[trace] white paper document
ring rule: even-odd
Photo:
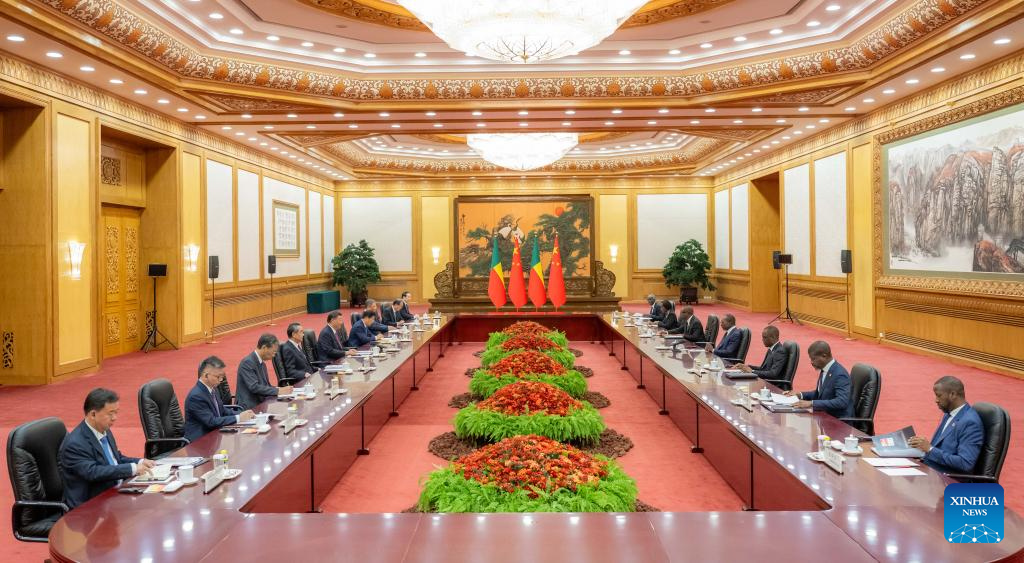
[[[772,393],[772,402],[776,404],[783,405],[790,405],[794,404],[800,399],[795,395],[788,396],[776,393]]]
[[[878,470],[890,476],[923,476],[927,474],[913,467],[883,467]]]
[[[863,458],[863,461],[875,467],[917,467],[917,463],[907,458]]]

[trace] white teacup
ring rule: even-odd
[[[859,439],[855,436],[847,436],[844,440],[844,449],[847,451],[857,451],[859,444]]]
[[[191,465],[179,466],[177,472],[178,480],[185,482],[191,481],[194,477],[194,467]]]
[[[768,400],[771,399],[771,392],[769,388],[765,387],[763,387],[760,391],[760,398],[764,400]]]
[[[270,413],[260,413],[255,415],[256,425],[261,426],[269,423],[270,417]]]

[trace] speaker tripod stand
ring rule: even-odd
[[[789,282],[789,275],[788,270],[789,264],[784,264],[785,270],[785,310],[774,318],[769,324],[772,324],[777,321],[788,321],[800,325],[802,325],[797,316],[790,308],[789,297],[790,293]]]
[[[157,294],[156,289],[157,277],[152,277],[153,283],[153,304],[152,325],[149,330],[146,339],[140,348],[145,354],[150,350],[158,347],[163,344],[168,344],[177,351],[177,347],[163,334],[159,331],[157,321]]]

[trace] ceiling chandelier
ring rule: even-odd
[[[574,133],[523,133],[471,134],[467,135],[467,142],[470,148],[486,161],[505,168],[521,171],[525,171],[543,167],[560,159],[578,144],[578,135]]]
[[[448,45],[467,54],[503,62],[522,63],[534,63],[576,54],[599,43],[611,34],[648,0],[397,0],[398,3],[410,11]]]

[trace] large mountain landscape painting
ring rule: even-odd
[[[1003,274],[1024,274],[1024,108],[1018,106],[963,125],[957,125],[888,145],[883,148],[886,160],[887,236],[889,252],[889,269],[933,272]]]

